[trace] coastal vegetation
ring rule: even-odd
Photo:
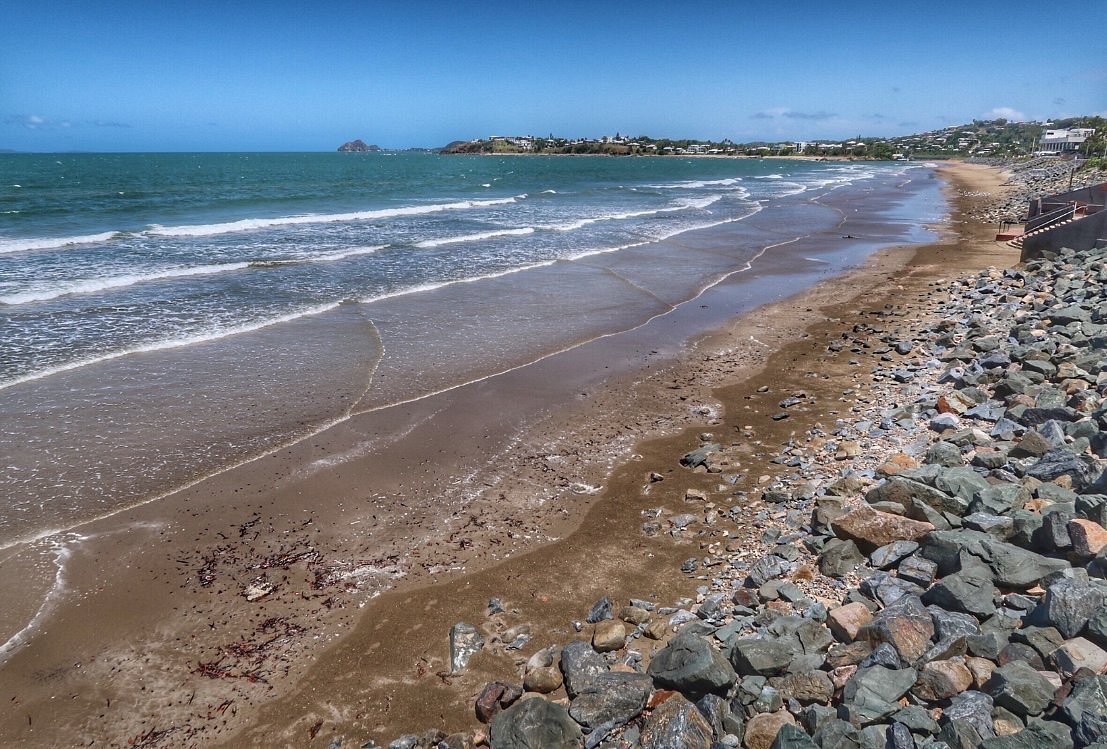
[[[645,135],[629,136],[617,133],[613,136],[566,138],[550,134],[546,137],[529,135],[506,136],[494,135],[482,139],[452,142],[440,151],[449,154],[565,154],[627,156],[718,155],[759,157],[780,156],[798,156],[887,160],[914,158],[936,159],[966,157],[1014,157],[1030,155],[1036,151],[1047,129],[1090,128],[1095,132],[1072,152],[1087,158],[1098,156],[1107,159],[1107,120],[1099,116],[1066,118],[1047,122],[1015,122],[1004,119],[978,120],[937,130],[894,137],[871,137],[859,135],[847,140],[805,140],[739,143],[726,139],[720,141],[685,139],[656,138]]]

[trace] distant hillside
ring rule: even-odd
[[[359,139],[345,143],[336,150],[339,152],[378,152],[382,150],[378,145],[369,145]]]

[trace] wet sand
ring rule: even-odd
[[[711,479],[680,473],[674,457],[695,446],[702,430],[750,445],[748,480],[766,473],[756,440],[772,446],[830,412],[851,375],[826,369],[819,351],[863,312],[897,306],[906,313],[941,288],[934,280],[964,270],[1013,263],[1018,257],[954,215],[948,238],[930,247],[881,251],[864,268],[734,320],[734,288],[724,283],[647,330],[598,341],[521,369],[430,398],[351,419],[323,434],[185,490],[169,507],[154,504],[80,530],[89,540],[75,547],[67,582],[83,598],[57,606],[46,630],[4,666],[0,738],[8,745],[96,744],[325,746],[336,736],[381,740],[437,726],[455,731],[473,727],[472,696],[491,677],[515,677],[516,660],[569,633],[569,621],[583,618],[598,591],[621,590],[662,601],[695,594],[695,584],[678,573],[680,561],[703,550],[643,536],[642,509],[679,506],[686,486]],[[489,627],[528,621],[537,635],[519,656],[493,643],[461,678],[445,676],[448,628],[458,620]],[[761,384],[814,392],[814,406],[782,423],[769,420],[775,401],[753,398]],[[946,170],[957,192],[991,191],[1003,180],[992,170],[961,165]],[[770,280],[793,266],[797,256],[784,253],[757,266],[768,300],[787,294]],[[722,328],[687,351],[657,343],[692,324]],[[484,614],[489,596],[503,598],[510,615],[492,622]],[[646,490],[650,470],[667,477]],[[359,602],[396,585],[361,608]],[[978,196],[958,200],[961,211]],[[736,430],[753,426],[753,439]]]

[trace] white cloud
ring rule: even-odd
[[[1024,113],[1011,107],[996,107],[989,111],[986,116],[989,119],[999,119],[1001,118],[1014,121],[1025,121],[1029,119]]]

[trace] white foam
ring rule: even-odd
[[[10,658],[40,626],[53,610],[66,589],[66,564],[73,552],[67,542],[79,542],[85,538],[75,533],[69,533],[67,539],[50,539],[49,544],[54,555],[55,574],[53,583],[36,612],[24,627],[10,637],[0,648],[0,666]]]
[[[231,233],[252,231],[277,226],[348,222],[353,221],[376,220],[449,211],[466,210],[513,203],[527,196],[523,195],[506,198],[483,200],[472,200],[384,209],[332,214],[310,214],[265,218],[255,218],[215,224],[174,226],[168,227],[153,225],[144,233],[151,236],[210,236]]]
[[[772,180],[776,180],[785,178],[783,174],[776,173],[776,174],[763,175],[755,176],[754,179]]]
[[[239,270],[249,267],[249,262],[232,263],[169,269],[146,274],[131,274],[85,280],[70,284],[9,295],[0,297],[0,304],[15,305],[49,300],[68,295],[95,293],[127,287],[142,283],[174,278],[210,275]]]
[[[559,231],[573,231],[595,223],[610,221],[617,221],[666,213],[705,208],[722,199],[722,195],[715,194],[696,199],[687,199],[679,201],[674,205],[664,208],[625,212],[602,215],[585,218],[562,224],[548,226],[543,228]]]
[[[340,306],[341,302],[333,302],[277,317],[236,326],[211,330],[180,338],[166,339],[108,353],[101,356],[83,359],[31,373],[0,383],[0,390],[95,364],[120,358],[134,354],[153,352],[217,340],[235,335],[256,331],[273,325],[292,321],[303,317],[325,313]]]
[[[521,236],[535,233],[535,229],[531,227],[501,230],[450,237],[433,240],[427,240],[416,243],[415,246],[419,248],[432,248],[449,244],[479,241],[506,236]]]
[[[645,186],[656,189],[701,189],[709,187],[724,187],[736,185],[743,180],[739,177],[714,180],[693,180],[671,183],[651,184]]]
[[[44,238],[9,239],[0,239],[0,254],[4,254],[27,251],[51,249],[58,249],[67,247],[102,243],[110,240],[118,236],[119,232],[111,231],[95,234],[64,237]]]
[[[450,286],[472,283],[498,278],[555,264],[560,261],[556,259],[539,262],[482,275],[438,282],[433,282],[405,288],[371,297],[360,299],[362,303],[371,303],[398,297],[432,291]]]

